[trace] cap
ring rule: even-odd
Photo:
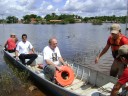
[[[13,36],[16,34],[12,33],[9,35]]]
[[[118,54],[116,58],[117,58],[121,55],[123,55],[128,54],[128,45],[122,45],[118,50]]]
[[[121,29],[119,24],[112,24],[110,28],[112,34],[113,33],[115,34],[119,33],[120,28]]]

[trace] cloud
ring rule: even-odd
[[[126,3],[128,3],[124,0],[114,0],[114,2],[111,1],[113,0],[67,0],[62,10],[65,12],[75,13],[79,14],[78,13],[84,16],[96,16],[111,15],[118,15],[122,16],[120,15],[125,15],[126,11]],[[123,14],[120,14],[121,13]]]
[[[27,4],[28,2],[28,0],[17,0],[19,1],[15,1],[20,5],[23,6]]]
[[[47,8],[47,10],[52,10],[53,8],[52,4],[51,6],[50,4]]]
[[[35,14],[41,16],[46,16],[44,15],[54,13],[61,14],[65,13],[68,14],[76,14],[84,17],[87,16],[96,16],[113,15],[122,16],[126,15],[127,1],[125,0],[113,0],[115,1],[109,0],[0,0],[0,13],[5,15],[5,17],[10,15],[15,16],[21,18],[22,18],[22,16],[29,14]]]
[[[63,0],[54,0],[52,1],[58,3],[62,1]]]

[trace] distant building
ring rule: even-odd
[[[62,20],[48,20],[51,22],[62,22]]]
[[[33,24],[37,23],[36,18],[31,18],[31,22],[29,23]]]
[[[24,22],[23,21],[22,19],[20,20],[18,20],[18,22],[19,24]]]
[[[83,21],[80,19],[75,19],[75,22],[80,23]]]

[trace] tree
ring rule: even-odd
[[[42,19],[41,16],[38,16],[36,17],[37,23],[42,23]]]
[[[6,18],[6,22],[9,23],[18,23],[18,18],[14,16],[9,16]]]
[[[32,18],[33,19],[37,20],[36,19],[41,17],[34,14],[29,14],[31,15],[27,15],[23,16],[23,19],[24,23],[31,23]]]
[[[30,23],[30,19],[29,15],[25,15],[24,17],[23,15],[23,19],[24,23]]]
[[[54,20],[58,20],[58,15],[57,15],[54,13],[50,14],[47,14],[44,18],[47,20],[45,21]]]

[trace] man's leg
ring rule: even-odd
[[[20,53],[19,58],[24,65],[25,63],[25,54],[21,54]]]
[[[49,80],[53,80],[54,78],[56,69],[55,66],[51,65],[47,65],[46,67],[45,65],[44,71],[46,75],[51,79]]]
[[[126,67],[124,66],[126,65],[121,62],[118,62],[119,69],[118,74],[118,78],[120,78],[120,76],[121,76],[123,72]]]
[[[113,63],[110,70],[110,76],[116,77],[118,73],[118,69],[119,71],[118,66],[117,62],[118,64],[117,60],[114,59]]]
[[[25,59],[30,59],[27,63],[27,65],[29,65],[37,58],[37,54],[26,54]]]

